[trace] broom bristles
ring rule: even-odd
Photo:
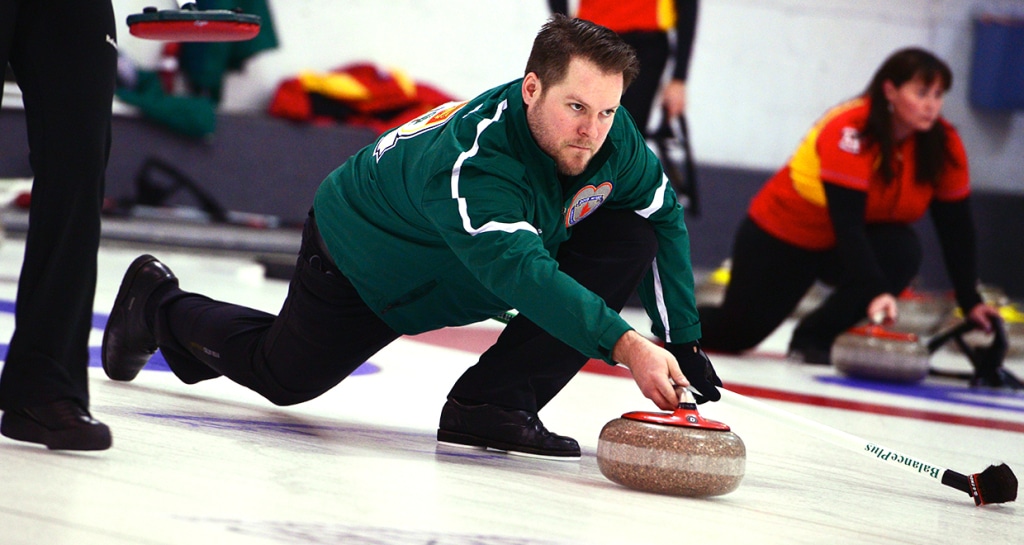
[[[1003,463],[997,466],[991,465],[981,473],[970,475],[971,491],[977,505],[982,505],[1015,501],[1017,496],[1018,484],[1017,478],[1007,464]]]

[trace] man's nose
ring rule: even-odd
[[[581,122],[579,128],[579,133],[584,136],[593,137],[597,135],[598,123],[596,116],[586,116]]]

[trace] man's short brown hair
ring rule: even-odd
[[[527,63],[525,73],[534,72],[545,87],[556,85],[565,79],[570,61],[574,58],[582,58],[593,63],[606,73],[623,73],[623,91],[629,86],[638,74],[640,67],[634,49],[623,41],[615,32],[607,28],[582,19],[570,18],[560,14],[556,14],[542,26],[535,39],[531,53]]]

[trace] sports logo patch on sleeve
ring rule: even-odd
[[[567,227],[571,227],[592,213],[605,201],[612,191],[613,186],[611,182],[604,182],[598,186],[588,185],[580,189],[571,200],[571,203],[566,212],[565,223]]]
[[[410,138],[444,125],[450,120],[454,113],[461,109],[468,101],[446,103],[406,123],[386,134],[379,139],[374,151],[374,158],[379,162],[382,155],[396,145],[399,140]]]
[[[854,154],[859,154],[861,150],[860,131],[853,127],[843,127],[841,137],[838,145],[841,150]]]

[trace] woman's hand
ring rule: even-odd
[[[985,303],[979,303],[972,308],[968,315],[968,319],[976,324],[986,333],[991,333],[993,329],[993,320],[998,320],[1000,316],[998,308]]]
[[[870,321],[875,324],[891,324],[895,322],[898,314],[898,309],[896,297],[888,293],[884,293],[875,297],[868,306],[867,311],[867,316]]]

